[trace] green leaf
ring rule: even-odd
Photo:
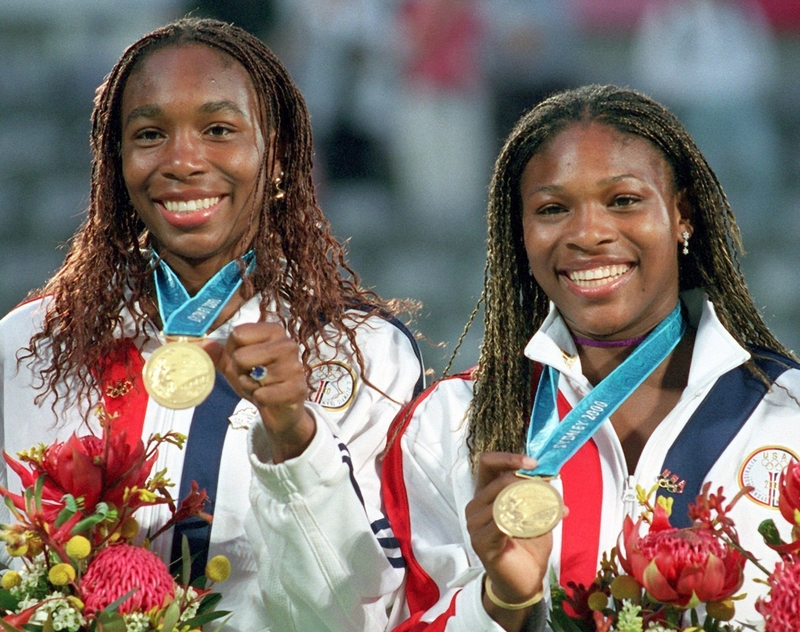
[[[563,610],[558,609],[551,611],[551,617],[548,623],[554,632],[593,632],[594,627],[586,629],[582,624],[583,622],[570,618]]]
[[[5,589],[0,589],[0,610],[10,611],[14,611],[16,610],[21,599],[18,597],[13,595],[9,590]]]
[[[4,496],[4,502],[14,517],[19,521],[21,521],[23,517],[19,510],[14,504],[13,500],[8,496]]]
[[[33,508],[33,488],[29,487],[24,490],[24,495],[25,501],[26,511],[29,515],[34,513]]]
[[[201,575],[191,582],[191,587],[202,590],[206,588],[207,580],[206,575]]]
[[[78,522],[71,530],[71,535],[77,535],[84,532],[93,526],[103,521],[108,517],[110,512],[107,504],[103,502],[96,504],[95,512],[94,514]]]
[[[170,603],[165,612],[163,622],[159,632],[173,632],[174,628],[178,621],[180,616],[180,605],[179,600],[175,599]]]
[[[136,592],[138,591],[139,587],[137,587],[132,589],[125,594],[120,597],[106,606],[103,610],[103,612],[110,613],[116,613],[116,611],[123,602],[124,602]]]
[[[45,480],[46,476],[43,474],[37,478],[35,485],[34,494],[35,507],[37,514],[42,514],[42,493]],[[49,629],[45,632],[51,632]],[[50,625],[52,626],[52,622]]]
[[[20,628],[15,627],[12,625],[1,619],[0,620],[0,625],[5,632],[21,632]]]
[[[767,545],[779,545],[784,543],[780,536],[772,518],[760,523],[758,530]]]
[[[55,526],[59,527],[75,515],[79,509],[78,503],[72,494],[65,494],[61,500],[64,504],[64,508],[59,513],[55,521]]]
[[[220,623],[221,624],[212,631],[215,632],[220,632],[224,626],[225,626],[232,616],[232,614],[230,614]]]
[[[98,632],[126,632],[127,627],[124,618],[120,614],[103,611],[97,614],[96,619],[98,627]]]
[[[182,554],[181,558],[182,560],[181,583],[184,587],[188,585],[191,577],[191,558],[188,539],[185,534],[182,537]]]
[[[197,611],[199,615],[213,608],[221,601],[222,597],[221,593],[209,593],[202,599],[199,605]]]
[[[224,617],[230,614],[228,611],[214,611],[212,612],[208,612],[201,615],[200,614],[186,621],[182,622],[182,626],[187,626],[191,628],[199,627],[210,621]]]
[[[55,631],[52,619],[52,613],[49,613],[47,618],[42,627],[42,632],[55,632]]]

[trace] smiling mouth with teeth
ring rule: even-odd
[[[218,203],[221,197],[214,197],[212,198],[184,201],[164,201],[163,204],[167,211],[175,213],[188,213],[206,209],[211,207]]]
[[[572,282],[581,287],[591,287],[600,286],[612,282],[624,274],[630,269],[631,265],[611,265],[585,270],[569,272],[568,277]]]

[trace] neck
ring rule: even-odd
[[[578,354],[580,358],[582,372],[592,385],[594,386],[604,379],[626,359],[633,351],[635,347],[631,346],[607,347],[589,346],[585,346],[578,344]]]
[[[573,338],[576,344],[576,345],[603,348],[635,347],[646,338],[647,334],[632,338],[620,340],[598,340],[580,337],[573,334]]]

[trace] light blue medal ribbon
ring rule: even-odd
[[[206,333],[224,307],[242,283],[242,277],[236,260],[231,261],[216,273],[200,290],[194,297],[190,297],[184,286],[169,265],[162,258],[155,270],[155,283],[159,309],[162,319],[164,336],[184,336],[199,337]],[[250,274],[255,266],[255,253],[251,250],[241,257],[247,265],[245,274]]]
[[[546,366],[538,386],[528,430],[526,446],[527,454],[539,461],[535,470],[519,470],[518,475],[528,477],[552,477],[557,475],[562,467],[628,397],[676,347],[686,330],[686,324],[679,304],[636,348],[630,356],[603,380],[559,422],[557,410],[557,398],[558,372],[552,367]]]

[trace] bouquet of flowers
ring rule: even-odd
[[[0,627],[3,632],[41,631],[98,632],[163,632],[200,630],[202,625],[229,614],[214,609],[221,596],[210,589],[212,583],[225,580],[230,572],[230,562],[221,555],[209,561],[205,577],[189,584],[191,560],[185,538],[179,580],[172,577],[165,563],[148,548],[154,538],[187,517],[198,516],[210,522],[212,517],[203,511],[208,496],[193,482],[190,495],[178,507],[168,491],[172,485],[163,470],[151,475],[160,444],[172,444],[182,448],[186,436],[174,432],[151,436],[146,444],[139,438],[132,438],[100,409],[101,435],[71,436],[67,441],[38,446],[19,454],[19,461],[4,454],[6,462],[22,479],[23,491],[17,495],[0,486],[0,493],[16,523],[0,526],[0,536],[9,555],[20,560],[17,570],[8,570],[2,575],[0,594]],[[140,537],[135,513],[139,508],[166,503],[172,518],[157,532]]]
[[[626,517],[617,547],[603,556],[598,574],[590,586],[570,584],[568,592],[551,577],[552,605],[550,624],[554,632],[664,632],[675,630],[698,632],[740,632],[753,627],[731,623],[735,615],[735,601],[745,596],[736,594],[743,584],[745,562],[753,563],[765,573],[770,590],[766,597],[758,600],[755,607],[764,618],[764,625],[757,628],[766,632],[798,632],[800,626],[800,463],[791,463],[783,472],[779,481],[781,514],[793,525],[791,543],[782,541],[772,520],[764,521],[758,529],[768,545],[782,555],[772,574],[741,546],[730,512],[739,498],[750,490],[746,487],[728,504],[721,488],[712,494],[708,482],[688,511],[693,526],[681,529],[670,526],[671,499],[660,497],[650,501],[658,487],[648,490],[637,488],[638,501],[644,510],[637,522]],[[644,523],[650,527],[642,534]]]

